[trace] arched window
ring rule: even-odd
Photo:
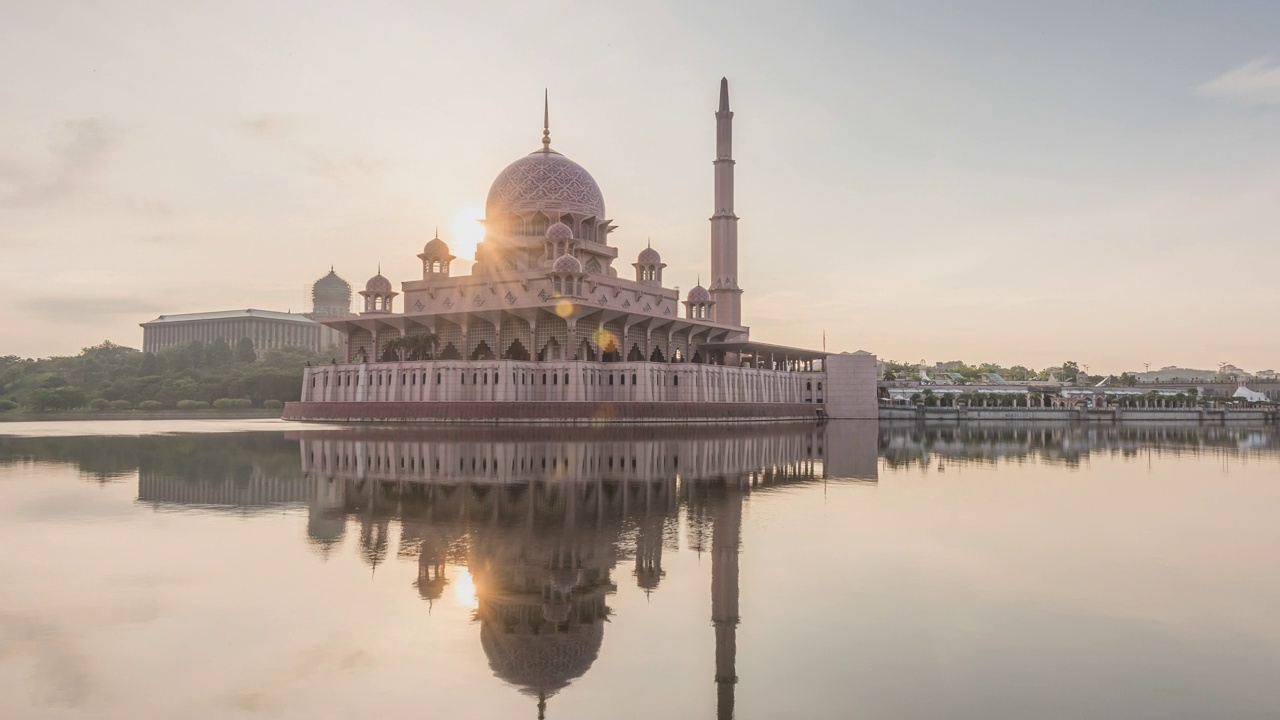
[[[558,385],[559,378],[559,374],[553,374],[552,377],[552,384],[554,385]]]
[[[637,375],[633,372],[631,379],[632,384],[635,385],[637,382]]]
[[[673,380],[673,386],[678,386],[679,382],[679,377],[674,375]]]
[[[585,266],[585,271],[594,274],[601,274],[601,266],[595,257],[589,259]]]
[[[569,374],[566,372],[564,375],[564,384],[567,385],[569,384]]]
[[[534,215],[532,222],[532,234],[540,237],[546,235],[550,223],[548,218],[540,212]]]
[[[562,280],[560,276],[557,275],[553,277],[553,287],[554,291],[558,294],[563,294]]]

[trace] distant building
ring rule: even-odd
[[[143,352],[157,352],[167,348],[184,346],[194,342],[210,343],[223,340],[233,347],[243,338],[250,338],[259,356],[271,349],[300,346],[320,353],[333,349],[336,357],[345,355],[345,339],[341,333],[318,322],[351,316],[351,286],[332,270],[312,285],[312,312],[306,314],[252,309],[162,315],[153,320],[143,324]]]

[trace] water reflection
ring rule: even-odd
[[[417,564],[412,586],[426,614],[448,593],[471,604],[477,641],[493,675],[522,692],[541,718],[556,695],[588,674],[601,655],[619,585],[630,584],[647,594],[671,592],[664,558],[683,548],[710,557],[710,630],[714,637],[714,667],[706,667],[706,683],[714,682],[717,718],[734,717],[737,685],[741,590],[739,570],[744,510],[756,495],[833,479],[872,483],[898,468],[1029,459],[1073,466],[1094,455],[1205,454],[1233,457],[1278,453],[1280,446],[1275,428],[1024,426],[931,427],[835,423],[822,427],[800,426],[716,428],[451,428],[125,437],[0,438],[0,464],[68,462],[94,483],[121,483],[137,475],[137,504],[150,509],[245,514],[292,508],[306,515],[305,538],[318,557],[328,559],[346,542],[373,573],[390,560]]]
[[[429,602],[440,597],[448,583],[447,566],[464,564],[474,585],[480,642],[494,674],[536,700],[540,718],[550,698],[589,670],[600,653],[619,566],[630,560],[630,580],[647,593],[657,591],[664,576],[663,549],[677,547],[682,519],[692,550],[710,550],[718,717],[733,717],[739,594],[738,567],[743,499],[752,493],[822,478],[827,467],[825,429],[786,425],[779,428],[619,428],[444,430],[425,437],[420,433],[299,433],[303,472],[316,485],[307,532],[316,547],[327,548],[340,539],[347,523],[358,523],[362,555],[373,567],[385,557],[391,522],[401,523],[399,556],[418,555],[417,591]],[[875,472],[875,427],[864,425],[859,436],[865,456],[841,449],[854,468]]]

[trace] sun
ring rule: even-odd
[[[456,212],[451,228],[452,237],[446,239],[451,247],[451,251],[455,256],[469,260],[475,257],[476,248],[484,235],[484,228],[479,221],[484,217],[483,209],[477,206],[466,206],[461,208]]]

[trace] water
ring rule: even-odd
[[[948,431],[837,423],[824,428],[470,428],[363,430],[309,428],[268,422],[31,423],[0,425],[0,718],[316,718],[369,717],[570,718],[1268,718],[1280,716],[1280,579],[1274,569],[1280,542],[1280,439],[1274,429],[992,427]]]

